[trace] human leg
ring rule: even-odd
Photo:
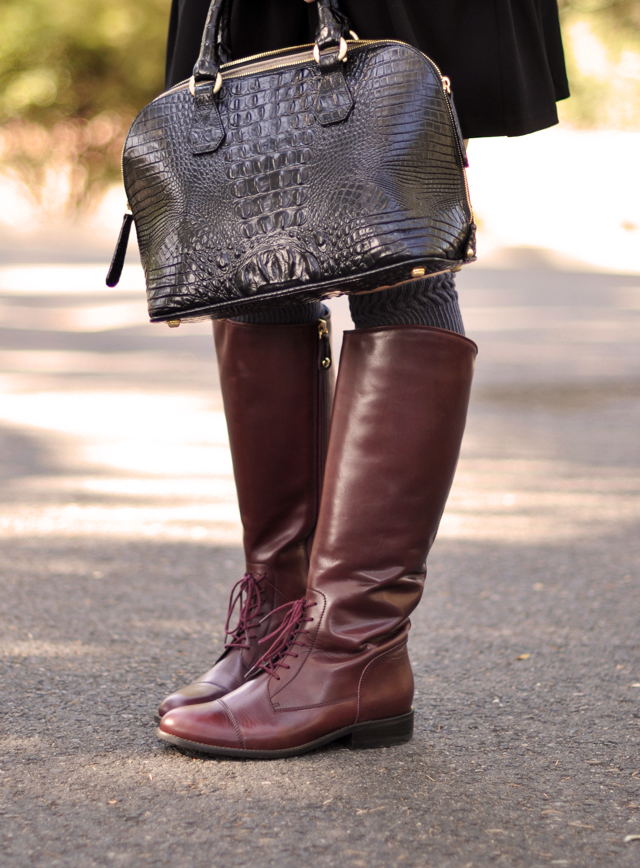
[[[465,333],[458,301],[454,275],[450,271],[406,283],[399,286],[375,292],[349,296],[351,315],[356,328],[368,328],[391,325],[420,325],[446,329],[464,335]]]
[[[162,701],[158,713],[161,717],[173,708],[212,700],[237,688],[263,651],[257,641],[277,625],[277,619],[260,622],[276,607],[305,595],[309,550],[317,518],[333,389],[333,371],[329,362],[328,311],[325,316],[306,323],[272,325],[221,321],[214,323],[214,334],[243,530],[246,572],[231,594],[225,651],[210,671]]]
[[[247,323],[259,325],[301,325],[316,322],[322,318],[327,318],[328,310],[321,302],[307,303],[299,302],[246,315],[232,318],[233,322]]]
[[[345,334],[335,400],[320,514],[312,552],[306,598],[283,607],[284,624],[271,638],[274,644],[258,667],[259,674],[220,701],[176,710],[163,719],[158,735],[167,741],[211,753],[271,757],[297,754],[347,734],[356,746],[374,746],[407,740],[411,736],[413,679],[406,649],[409,616],[419,601],[426,572],[426,557],[434,540],[454,474],[463,433],[476,348],[468,339],[438,328],[400,325],[358,330]]]

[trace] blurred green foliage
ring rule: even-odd
[[[120,175],[120,153],[127,128],[138,111],[163,89],[164,57],[170,0],[0,0],[0,171],[45,214],[69,215],[90,207]]]
[[[132,116],[162,89],[164,56],[170,0],[1,0],[0,12],[0,122],[19,117],[50,125],[63,118],[91,118],[106,110]]]
[[[129,124],[137,112],[162,90],[164,57],[170,0],[0,0],[0,171],[46,211],[51,202],[63,203],[57,210],[71,212],[93,205],[106,187],[119,179],[121,146]],[[640,0],[559,0],[572,94],[572,98],[560,104],[561,118],[576,126],[640,129]]]
[[[608,19],[617,26],[630,32],[636,32],[640,26],[640,3],[636,0],[558,0],[560,12],[563,17],[569,13],[588,14],[598,14]]]
[[[560,119],[577,127],[640,130],[640,0],[559,0],[566,57],[572,98],[559,104]]]
[[[164,52],[170,0],[0,0],[0,124],[19,117],[49,126],[68,117],[90,119],[106,110],[130,118],[162,88]],[[640,51],[640,0],[559,0],[567,42],[569,67],[577,87],[575,103],[583,99],[582,72],[573,55],[571,29],[577,22],[587,22],[597,38],[604,42],[614,59],[625,51]],[[593,112],[592,99],[584,110],[576,109],[586,123]]]

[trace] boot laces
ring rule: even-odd
[[[273,639],[272,644],[265,653],[254,665],[249,675],[254,674],[257,669],[261,669],[279,680],[278,668],[291,669],[290,665],[286,661],[286,657],[299,657],[298,653],[293,650],[294,646],[304,647],[306,643],[298,641],[301,635],[308,634],[310,630],[304,629],[304,624],[314,620],[306,615],[307,610],[318,604],[303,598],[284,604],[271,612],[269,616],[278,612],[286,612],[282,622],[274,631],[260,639],[258,644],[263,644]]]
[[[247,649],[249,648],[248,640],[257,638],[255,634],[250,632],[259,622],[255,623],[262,606],[262,599],[259,584],[266,578],[266,574],[255,576],[251,573],[245,573],[242,579],[237,582],[232,589],[229,600],[229,605],[225,628],[226,639],[225,648],[237,647]],[[239,608],[237,625],[232,629],[230,627],[230,622],[237,607]]]

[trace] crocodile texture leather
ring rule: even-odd
[[[396,42],[352,43],[340,70],[323,72],[310,54],[288,68],[254,70],[251,64],[229,69],[220,92],[214,94],[211,80],[196,85],[194,98],[186,82],[160,96],[137,116],[126,140],[123,156],[124,183],[135,220],[152,321],[241,315],[293,300],[311,301],[339,294],[374,290],[412,279],[415,267],[424,268],[426,274],[449,270],[475,258],[475,236],[464,176],[464,159],[452,108],[436,67],[415,48]]]

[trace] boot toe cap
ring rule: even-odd
[[[163,734],[191,743],[196,749],[198,745],[213,747],[237,749],[244,747],[241,737],[225,707],[224,703],[217,701],[198,705],[184,706],[173,710],[165,714],[160,723],[158,733],[161,738]]]
[[[217,684],[206,682],[195,682],[170,695],[163,700],[158,709],[158,715],[161,719],[169,712],[180,707],[211,702],[216,700],[227,694],[229,690]]]

